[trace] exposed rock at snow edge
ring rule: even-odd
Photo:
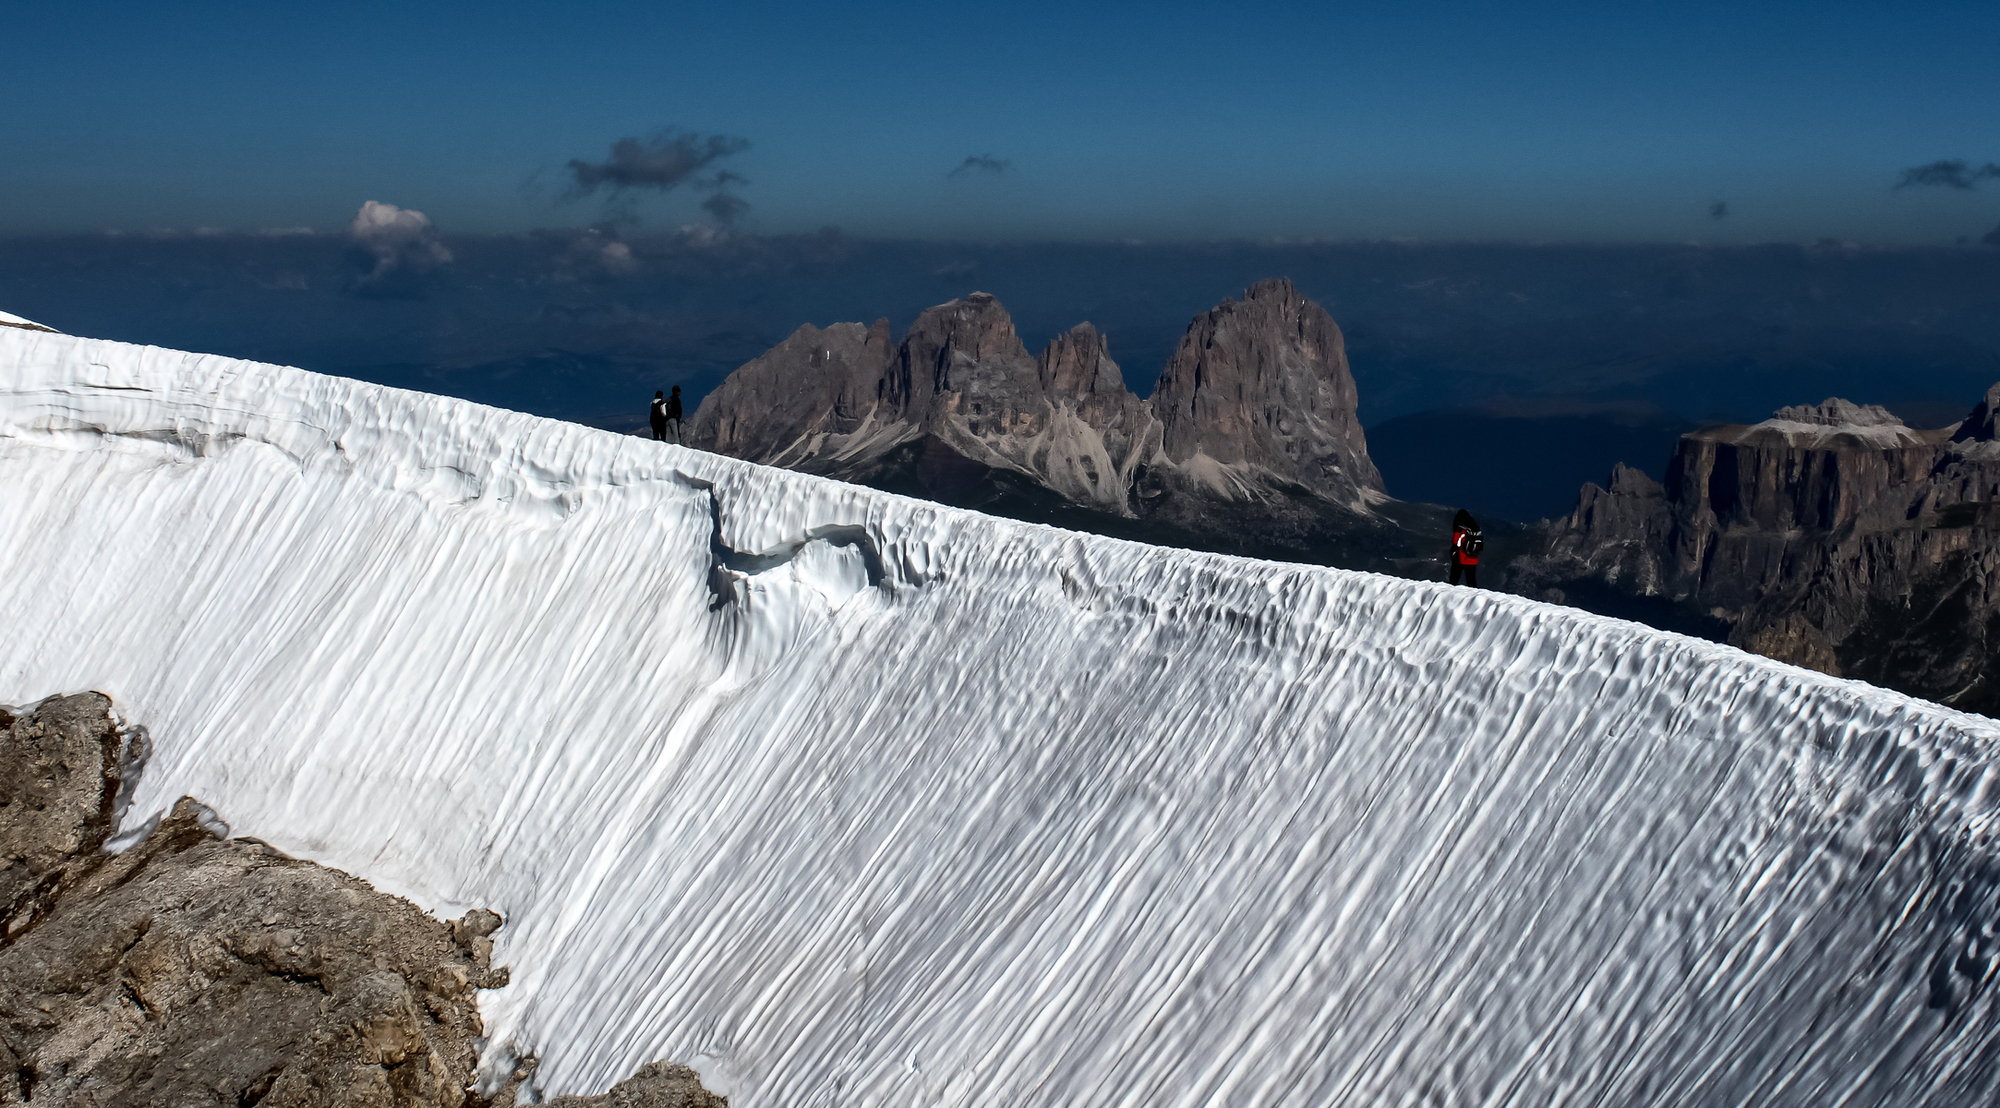
[[[120,1106],[205,1103],[281,1106],[496,1108],[512,1104],[535,1065],[523,1059],[503,1086],[482,1097],[474,1087],[477,1048],[484,1044],[475,990],[506,986],[510,973],[490,963],[499,915],[479,909],[446,924],[350,875],[285,855],[254,839],[230,839],[217,816],[189,797],[123,853],[105,853],[131,773],[144,757],[144,733],[120,731],[105,696],[89,693],[48,699],[18,718],[0,710],[0,1103]],[[601,1097],[559,1097],[559,1104],[719,1108],[727,1101],[704,1090],[692,1070],[657,1062]]]

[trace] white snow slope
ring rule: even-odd
[[[0,700],[99,688],[156,744],[127,825],[192,793],[242,833],[358,873],[440,911],[493,905],[515,984],[483,996],[495,1058],[534,1051],[547,1092],[601,1090],[650,1058],[687,1060],[740,1108],[774,1105],[1974,1105],[1998,1089],[1994,723],[1669,634],[1487,592],[1134,545],[1013,523],[520,414],[258,364],[6,328],[0,347]]]

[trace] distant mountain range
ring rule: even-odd
[[[1513,565],[1509,587],[1524,594],[1642,618],[1657,625],[1723,637],[1746,649],[1824,672],[1858,678],[1972,711],[2000,715],[2000,385],[1993,386],[1961,422],[1941,429],[1913,429],[1885,409],[1830,398],[1821,404],[1783,408],[1761,424],[1709,427],[1681,437],[1661,483],[1621,464],[1604,486],[1586,485],[1572,514],[1548,525],[1539,551]]]
[[[1340,321],[1372,460],[1399,501],[1462,502],[1484,520],[1566,515],[1577,488],[1623,458],[1659,477],[1676,435],[1703,423],[1754,422],[1777,407],[1832,395],[1883,405],[1916,427],[1950,423],[2000,372],[2000,249],[1878,249],[1831,243],[1757,246],[1378,243],[983,244],[868,241],[838,234],[702,238],[626,225],[499,235],[446,235],[454,260],[408,300],[354,295],[355,263],[348,235],[144,234],[0,238],[0,305],[62,331],[260,359],[624,431],[641,430],[652,392],[679,383],[690,410],[731,372],[783,340],[801,323],[889,318],[898,338],[926,308],[980,287],[1001,299],[1031,352],[1088,318],[1105,338],[1133,393],[1146,398],[1193,317],[1261,278],[1281,273]],[[586,264],[615,240],[636,264],[614,268]],[[1622,446],[1605,423],[1633,432]]]
[[[1441,508],[1393,502],[1369,457],[1342,332],[1326,311],[1282,279],[1264,280],[1193,319],[1146,400],[1130,392],[1104,338],[1090,323],[1080,323],[1031,356],[997,299],[979,292],[931,308],[896,342],[886,321],[801,327],[782,343],[740,368],[706,397],[688,425],[689,446],[1007,515],[1165,543],[1392,570],[1434,560],[1447,532]]]
[[[1370,455],[1342,333],[1327,312],[1284,280],[1264,280],[1192,319],[1147,399],[1130,392],[1102,334],[1080,323],[1031,356],[997,299],[979,292],[925,310],[899,342],[886,321],[802,327],[711,391],[689,423],[690,446],[1004,515],[1152,542],[1438,579],[1451,508],[1505,502],[1529,506],[1543,475],[1580,450],[1671,450],[1664,483],[1619,463],[1606,487],[1587,485],[1569,515],[1528,528],[1490,518],[1486,585],[1718,640],[1829,673],[1851,676],[1980,712],[2000,709],[2000,443],[1994,432],[2000,385],[1964,421],[1939,430],[1915,430],[1885,408],[1838,401],[1782,409],[1765,423],[1689,429],[1670,413],[1640,405],[1519,405],[1406,419],[1378,429],[1396,459],[1425,450],[1451,458],[1458,484],[1427,489],[1450,506],[1394,499]]]

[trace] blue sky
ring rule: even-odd
[[[581,225],[606,216],[605,194],[569,198],[569,160],[603,161],[614,141],[674,128],[746,139],[749,147],[715,164],[743,177],[744,231],[787,234],[833,225],[863,237],[1007,241],[1292,238],[1585,242],[1856,241],[1942,245],[2000,227],[2000,178],[1972,188],[1893,188],[1900,169],[1945,158],[2000,162],[2000,82],[1993,79],[2000,4],[1528,5],[1025,4],[933,5],[703,4],[274,5],[196,1],[184,4],[31,3],[9,11],[10,61],[0,76],[15,156],[0,162],[0,234],[181,228],[342,230],[366,199],[422,210],[448,235]],[[656,228],[701,220],[700,193],[628,189],[617,209]],[[970,156],[990,156],[1006,168],[947,175]]]

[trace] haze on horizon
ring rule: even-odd
[[[1833,239],[1892,245],[1974,244],[2000,226],[1999,132],[1989,44],[2000,39],[2000,9],[1990,4],[1676,4],[1640,10],[1579,4],[1375,6],[1064,5],[1033,3],[950,8],[885,3],[845,12],[792,2],[745,8],[638,5],[278,8],[203,0],[170,8],[132,3],[37,5],[8,16],[16,51],[5,76],[13,156],[0,162],[0,236],[187,229],[345,231],[367,200],[419,211],[447,235],[617,223],[785,235],[834,226],[860,238],[994,241],[1207,241],[1228,239],[1734,243]],[[1914,180],[1905,170],[1964,163]]]

